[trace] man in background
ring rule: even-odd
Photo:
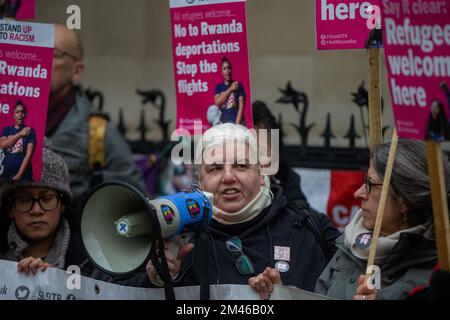
[[[80,86],[82,75],[84,70],[82,42],[78,35],[62,25],[55,25],[55,43],[51,87],[47,117],[46,136],[50,138],[52,143],[52,149],[63,157],[68,166],[70,174],[70,183],[74,198],[73,201],[74,217],[76,220],[81,210],[84,202],[93,185],[93,171],[89,164],[88,148],[89,144],[89,118],[95,111]],[[145,193],[145,187],[140,174],[132,156],[130,148],[118,130],[108,122],[106,123],[103,147],[104,157],[104,163],[99,170],[104,182],[118,180],[129,183]]]

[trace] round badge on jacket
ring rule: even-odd
[[[356,248],[363,249],[363,250],[369,248],[371,244],[372,238],[372,233],[363,233],[359,235],[358,235],[355,241]]]
[[[275,269],[279,271],[281,273],[288,272],[290,268],[289,263],[285,261],[277,261],[275,264]]]

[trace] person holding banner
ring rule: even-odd
[[[49,149],[50,140],[44,139],[42,170],[42,177],[40,181],[31,181],[9,182],[3,184],[1,189],[0,226],[0,259],[19,262],[17,271],[35,274],[39,270],[45,271],[49,267],[65,269],[70,266],[79,266],[81,275],[104,281],[111,281],[112,277],[108,276],[97,269],[90,263],[82,249],[79,234],[75,233],[72,226],[67,218],[72,208],[72,193],[69,182],[69,172],[67,166],[61,157]]]
[[[340,233],[332,226],[328,217],[298,203],[288,203],[281,188],[275,185],[271,187],[269,181],[262,174],[262,169],[254,156],[258,149],[256,139],[246,127],[229,123],[213,127],[204,132],[201,141],[197,146],[196,159],[197,178],[201,189],[213,194],[213,217],[209,227],[209,255],[202,260],[202,252],[197,247],[198,235],[194,235],[191,242],[182,247],[177,256],[166,251],[169,268],[176,286],[198,285],[205,276],[210,284],[248,284],[251,279],[262,273],[269,267],[273,275],[283,283],[307,290],[313,290],[316,280],[335,251],[334,241]],[[138,276],[127,285],[137,286],[161,286],[162,282],[158,277],[153,265],[150,260],[147,266],[148,277]],[[201,273],[201,266],[206,264],[210,266],[208,275]],[[264,293],[260,292],[261,298],[267,298],[270,292]]]
[[[370,283],[377,287],[376,294],[361,294],[361,290],[356,288],[363,283],[366,266],[370,250],[372,230],[374,229],[383,180],[390,148],[390,143],[383,144],[375,148],[371,154],[370,166],[364,183],[355,193],[355,197],[361,201],[361,207],[345,230],[345,234],[336,241],[338,251],[317,281],[315,292],[321,294],[340,299],[355,299],[359,300],[374,299],[405,299],[410,290],[420,285],[426,285],[433,269],[437,262],[437,255],[433,229],[433,214],[425,144],[420,141],[404,139],[399,139],[397,151],[392,173],[389,196],[386,201],[386,206],[375,258],[374,274]],[[444,159],[444,173],[446,177],[446,188],[450,191],[450,164]]]
[[[31,159],[36,146],[36,138],[35,129],[25,126],[25,121],[27,113],[26,107],[22,101],[18,100],[15,105],[13,117],[15,122],[13,126],[8,126],[3,129],[1,138],[0,139],[0,148],[3,149],[5,156],[3,163],[4,169],[2,176],[3,179],[17,181],[24,180],[29,181],[33,179]]]
[[[42,177],[39,182],[21,181],[17,183],[9,182],[4,184],[2,190],[1,212],[0,257],[5,260],[18,261],[19,272],[27,272],[31,271],[34,275],[38,269],[45,270],[48,266],[62,268],[72,263],[65,258],[68,252],[71,235],[70,228],[65,216],[64,212],[69,209],[72,195],[69,184],[69,172],[63,159],[44,146],[43,151]]]
[[[233,80],[232,75],[232,66],[231,62],[227,57],[223,57],[221,61],[221,71],[224,81],[216,85],[214,98],[215,100],[215,104],[221,109],[221,117],[220,119],[221,123],[227,123],[244,124],[245,91],[240,82]]]

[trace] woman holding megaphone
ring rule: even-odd
[[[209,252],[208,261],[202,260],[197,244],[198,238],[197,234],[175,254],[169,253],[169,243],[166,243],[166,256],[170,272],[176,286],[187,286],[200,284],[206,275],[210,284],[249,284],[264,298],[268,298],[272,290],[272,283],[281,283],[312,291],[318,277],[335,251],[334,241],[340,233],[332,226],[327,216],[295,203],[288,203],[280,187],[276,186],[270,187],[263,175],[257,162],[252,163],[252,152],[257,152],[257,143],[255,138],[248,129],[240,125],[228,123],[211,128],[203,134],[201,143],[197,144],[196,163],[198,184],[202,190],[213,194],[213,217],[208,230]],[[143,278],[142,274],[127,284],[137,286],[162,286],[152,262],[147,264],[147,277]],[[209,265],[208,275],[201,274],[201,265]]]

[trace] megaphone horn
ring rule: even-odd
[[[108,274],[115,276],[126,276],[134,273],[143,268],[150,258],[151,246],[155,239],[168,239],[181,234],[205,230],[212,213],[211,194],[203,193],[197,186],[180,193],[151,200],[144,194],[132,186],[122,182],[109,182],[100,185],[90,193],[83,210],[80,221],[82,242],[88,257],[96,267]]]

